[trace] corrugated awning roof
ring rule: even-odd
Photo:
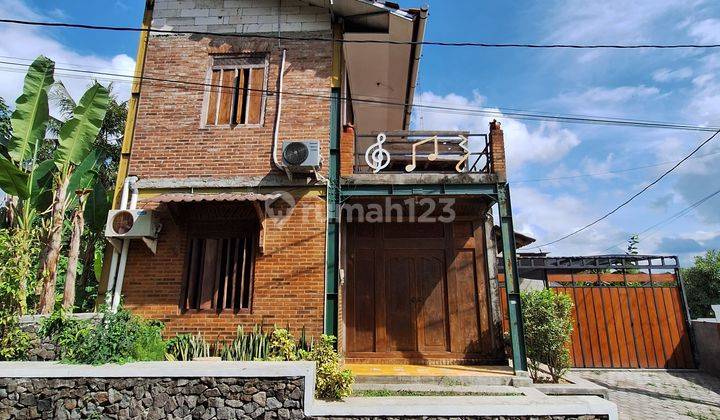
[[[146,202],[161,203],[186,203],[209,202],[252,202],[274,200],[280,197],[280,194],[239,193],[218,193],[214,194],[204,193],[168,193],[142,200]]]

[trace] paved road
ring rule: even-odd
[[[610,399],[617,404],[621,419],[697,419],[701,420],[720,419],[720,378],[696,371],[660,371],[638,370],[576,370],[575,373],[588,380],[610,389]]]

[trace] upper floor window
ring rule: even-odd
[[[245,56],[219,56],[213,57],[213,63],[210,74],[210,88],[206,95],[204,115],[205,125],[261,125],[264,117],[266,83],[268,62],[265,55],[247,55]]]

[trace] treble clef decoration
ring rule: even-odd
[[[383,144],[386,140],[386,136],[384,133],[380,133],[377,137],[377,142],[368,147],[365,153],[365,160],[369,167],[373,169],[373,173],[377,173],[388,166],[390,162],[390,155],[388,151],[383,148]]]

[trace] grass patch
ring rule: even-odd
[[[445,391],[421,391],[399,390],[365,390],[361,391],[356,391],[351,395],[354,397],[398,397],[421,396],[436,396],[440,397],[453,396],[522,396],[522,393],[510,392],[467,392]]]

